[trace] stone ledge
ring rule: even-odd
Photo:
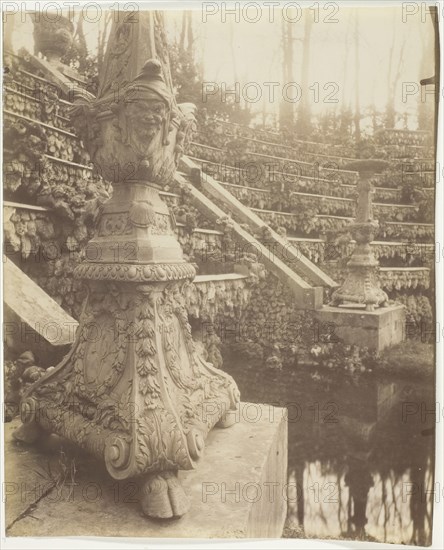
[[[238,421],[230,428],[213,430],[208,437],[204,456],[199,460],[196,470],[180,472],[179,476],[192,504],[189,512],[180,519],[155,521],[142,516],[137,497],[138,486],[134,480],[118,482],[110,477],[102,464],[55,436],[51,436],[43,446],[28,446],[15,442],[11,435],[19,424],[18,419],[5,425],[5,461],[6,527],[8,536],[75,536],[207,538],[281,537],[286,515],[287,503],[283,495],[287,481],[287,424],[284,416],[285,410],[264,405],[242,403]],[[49,463],[54,480],[64,465],[68,467],[68,477],[58,488],[52,483],[48,468]],[[75,473],[72,480],[69,473],[73,459],[75,464]],[[65,454],[60,456],[62,446]]]

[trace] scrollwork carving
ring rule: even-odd
[[[94,260],[87,259],[75,269],[74,276],[87,279],[89,291],[74,344],[70,352],[56,368],[32,387],[26,397],[37,400],[37,409],[50,413],[41,418],[30,411],[26,419],[70,439],[104,460],[109,473],[117,479],[144,475],[142,507],[145,513],[158,517],[181,516],[189,507],[176,476],[177,469],[191,469],[204,448],[204,440],[210,429],[238,404],[239,395],[233,379],[202,359],[195,348],[179,282],[193,280],[195,268],[185,261],[179,244],[172,230],[175,222],[159,195],[159,188],[170,183],[194,125],[193,106],[176,107],[171,85],[167,52],[151,51],[152,44],[165,44],[161,17],[143,11],[136,22],[125,19],[114,26],[107,51],[105,71],[97,100],[84,92],[76,95],[72,115],[95,164],[105,178],[114,184],[113,196],[102,208],[97,235],[88,243],[94,251]],[[134,248],[135,257],[115,258],[115,244]],[[136,60],[138,73],[134,79],[125,63]],[[140,69],[140,52],[149,50],[152,55]],[[156,38],[150,42],[147,33],[155,30]],[[113,80],[119,86],[118,93],[110,86]],[[149,501],[155,493],[157,501]]]

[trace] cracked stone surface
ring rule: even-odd
[[[136,480],[115,481],[111,478],[102,463],[55,435],[51,435],[31,446],[15,441],[12,435],[20,423],[18,418],[5,425],[5,466],[6,536],[90,536],[230,538],[281,536],[286,514],[286,499],[281,496],[286,483],[287,447],[287,427],[283,410],[268,406],[242,403],[238,421],[230,428],[213,430],[208,437],[204,456],[199,460],[196,470],[178,473],[183,485],[192,502],[191,510],[182,518],[174,520],[151,520],[142,515],[138,496],[139,488]]]

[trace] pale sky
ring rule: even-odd
[[[399,79],[395,94],[397,110],[415,112],[420,95],[418,83],[418,93],[403,99],[403,88],[411,82],[411,91],[421,79],[434,74],[433,49],[430,52],[426,74],[420,74],[420,66],[423,49],[422,41],[429,33],[430,37],[429,47],[433,45],[433,28],[430,17],[425,14],[403,14],[401,6],[395,7],[348,8],[341,5],[336,13],[332,7],[324,11],[306,10],[313,17],[309,73],[309,82],[313,89],[307,91],[313,113],[335,108],[335,103],[326,103],[321,100],[338,99],[337,108],[344,104],[353,106],[355,78],[354,61],[354,15],[359,12],[359,77],[361,110],[373,103],[382,111],[387,101],[387,86],[390,49],[395,38],[393,53],[393,73],[397,72],[402,44],[405,40]],[[242,88],[247,83],[256,82],[262,86],[264,97],[268,97],[269,87],[263,86],[264,82],[280,82],[279,86],[275,88],[276,96],[283,92],[281,43],[282,12],[277,9],[272,23],[266,13],[257,23],[250,23],[244,19],[255,19],[254,11],[236,23],[233,16],[226,14],[226,22],[221,22],[222,14],[207,15],[204,23],[201,12],[195,12],[193,16],[196,38],[196,54],[203,57],[206,79],[217,83],[233,81],[232,54],[230,48],[230,25],[233,29],[238,77]],[[296,39],[294,51],[294,74],[297,83],[301,83],[300,73],[302,44]],[[180,31],[182,14],[177,12],[168,13],[170,36],[177,35]],[[304,25],[302,16],[300,21],[294,23],[293,33],[296,38],[304,36]],[[246,88],[247,98],[255,98],[255,87]],[[319,90],[319,102],[314,102],[316,86]],[[344,82],[344,68],[347,64],[347,74]],[[320,21],[313,22],[316,15]],[[262,109],[259,102],[256,109]],[[430,94],[428,101],[434,100]]]
[[[316,114],[354,104],[355,75],[354,54],[354,21],[356,10],[359,14],[359,79],[361,112],[373,102],[380,111],[384,109],[387,99],[389,54],[395,37],[393,53],[393,72],[397,71],[402,43],[404,47],[398,83],[395,94],[397,111],[414,114],[420,99],[419,79],[434,75],[433,44],[433,29],[430,16],[425,13],[407,13],[400,3],[397,7],[347,7],[333,3],[321,4],[318,11],[314,1],[312,9],[303,10],[313,18],[309,72],[310,91],[288,86],[285,90],[282,74],[281,29],[284,16],[291,21],[295,39],[302,37],[304,32],[303,13],[292,9],[284,11],[275,8],[272,22],[269,8],[259,12],[255,8],[238,12],[238,22],[235,15],[223,14],[221,8],[212,2],[205,17],[200,9],[193,11],[193,23],[196,56],[204,62],[205,80],[212,82],[220,89],[223,82],[230,88],[234,79],[230,36],[232,32],[238,78],[244,98],[251,101],[252,110],[260,112],[264,102],[274,95],[275,103],[267,105],[267,110],[277,112],[279,100],[285,92],[289,98],[297,98],[297,92],[308,95],[312,112]],[[16,49],[24,46],[33,52],[32,24],[29,18],[23,23],[17,21],[12,43]],[[170,40],[177,38],[181,29],[182,12],[168,11],[166,15],[167,29]],[[96,51],[98,29],[103,20],[98,23],[83,23],[89,48]],[[297,84],[301,85],[301,41],[296,40],[294,50],[294,77]],[[423,48],[427,43],[429,48],[427,72],[419,73]],[[407,85],[413,93],[403,100],[403,91]],[[259,93],[262,99],[253,101]],[[426,101],[434,101],[430,94]],[[344,81],[344,66],[347,73]],[[272,82],[278,85],[263,84]]]

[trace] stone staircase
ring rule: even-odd
[[[350,255],[354,242],[338,242],[332,236],[352,221],[355,210],[358,173],[344,167],[355,158],[352,147],[296,140],[286,145],[281,135],[221,121],[202,126],[192,143],[173,185],[160,194],[175,215],[177,237],[189,259],[197,264],[198,276],[185,290],[188,313],[198,324],[247,321],[258,316],[264,288],[272,288],[278,297],[271,317],[287,324],[294,309],[300,313],[321,308],[342,279],[343,259]],[[65,311],[77,319],[85,296],[82,282],[71,277],[73,268],[87,254],[93,253],[86,246],[94,231],[94,223],[102,202],[108,197],[111,190],[95,172],[81,141],[74,132],[69,117],[71,85],[82,85],[81,79],[61,75],[36,56],[9,54],[10,67],[5,84],[5,208],[5,250],[7,259],[16,265]],[[391,179],[384,174],[377,177],[373,208],[381,226],[379,240],[372,243],[381,264],[381,284],[390,296],[403,302],[412,309],[412,290],[419,294],[425,317],[430,309],[431,268],[434,260],[434,225],[422,214],[419,204],[403,202],[403,187],[391,184],[401,178],[433,201],[434,164],[426,134],[386,132],[379,136],[381,151],[393,153]],[[39,294],[34,304],[36,310],[45,311],[44,294]],[[270,348],[281,338],[274,335],[266,341]],[[262,339],[252,331],[246,339]],[[288,333],[287,344],[294,338]]]
[[[291,246],[285,257],[291,259],[301,253],[338,282],[342,281],[344,265],[354,246],[353,240],[336,238],[354,218],[356,206],[356,186],[358,174],[343,168],[354,159],[352,149],[320,143],[294,141],[291,146],[284,144],[277,134],[246,128],[220,120],[210,120],[200,131],[189,152],[191,162],[201,170],[205,188],[208,194],[208,182],[215,183],[238,200],[245,208],[281,235]],[[433,280],[434,246],[433,203],[434,195],[434,158],[430,135],[424,132],[385,130],[377,133],[375,150],[390,160],[390,170],[374,177],[373,211],[380,224],[379,236],[371,245],[381,265],[380,274],[381,285],[390,297],[405,304],[416,322],[430,321]],[[245,219],[245,214],[240,215],[225,202],[226,210],[236,219]],[[414,302],[420,302],[421,313],[415,312]],[[406,198],[406,187],[411,195]]]

